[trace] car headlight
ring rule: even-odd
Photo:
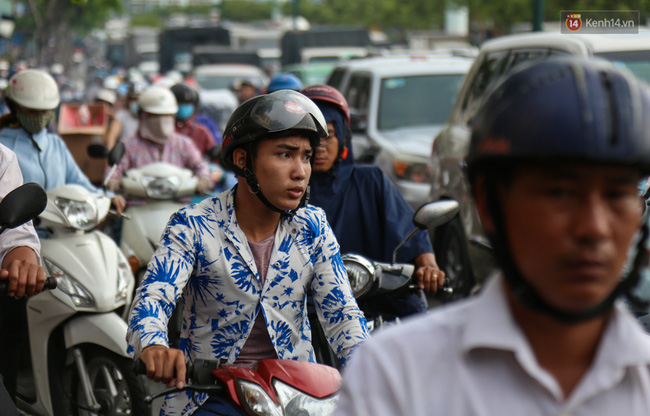
[[[310,396],[276,379],[273,384],[279,401],[282,406],[285,415],[293,415],[310,416],[308,415],[327,416],[333,414],[338,400],[338,395],[336,394],[320,399]]]
[[[156,177],[144,176],[142,179],[142,183],[145,188],[146,193],[149,198],[160,199],[166,199],[174,197],[180,185],[180,180],[176,177],[160,178]]]
[[[393,169],[397,178],[411,181],[417,183],[430,183],[432,169],[428,163],[417,163],[400,160],[394,160],[392,164],[393,165]]]
[[[50,276],[57,278],[57,289],[70,296],[74,304],[79,307],[92,307],[95,303],[93,296],[78,282],[50,260],[44,258],[43,260]]]
[[[250,414],[264,416],[282,416],[283,414],[282,410],[268,395],[260,386],[254,383],[239,379],[238,379],[236,384],[240,398],[246,409]]]
[[[58,197],[54,201],[57,207],[62,211],[70,225],[81,230],[88,230],[94,228],[98,222],[98,210],[96,204],[89,201],[79,201]]]
[[[358,299],[369,291],[374,281],[374,267],[372,263],[363,256],[352,254],[348,254],[341,257],[346,268],[349,281],[354,296]]]
[[[121,255],[118,264],[118,272],[117,287],[116,302],[118,303],[126,301],[129,295],[129,288],[130,284],[134,279],[132,271],[130,266],[125,259]]]

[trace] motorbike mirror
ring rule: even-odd
[[[440,200],[442,201],[431,202],[424,205],[419,208],[414,215],[413,221],[416,227],[394,250],[392,261],[395,264],[398,251],[414,236],[416,232],[423,229],[434,228],[446,223],[455,217],[459,211],[459,205],[457,201],[453,200]]]
[[[414,225],[420,229],[435,228],[448,222],[458,214],[459,210],[459,203],[454,200],[439,200],[441,201],[431,202],[421,206],[416,212],[413,219]]]
[[[118,164],[124,155],[125,153],[125,146],[123,142],[119,141],[108,154],[108,162],[109,166],[113,166]]]
[[[207,155],[210,160],[220,160],[221,156],[221,146],[217,145],[208,150]]]
[[[33,183],[27,183],[11,191],[4,197],[0,203],[0,233],[8,228],[15,228],[37,217],[45,208],[47,204],[47,196],[45,191],[41,185]]]
[[[96,143],[94,144],[90,144],[87,149],[87,153],[91,158],[98,159],[103,159],[107,157],[109,153],[108,149],[105,145]]]

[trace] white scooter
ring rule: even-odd
[[[144,379],[133,372],[132,362],[127,353],[125,316],[130,305],[135,281],[126,258],[111,238],[96,228],[109,214],[110,200],[106,196],[93,193],[77,185],[64,185],[47,191],[47,206],[39,218],[39,232],[42,262],[48,276],[55,277],[58,283],[57,290],[43,292],[27,300],[27,316],[30,348],[25,350],[26,358],[19,369],[16,401],[18,408],[29,414],[48,416],[73,414],[86,415],[148,414],[148,406],[143,402],[146,395]]]
[[[122,187],[124,196],[130,202],[123,220],[120,247],[127,257],[139,284],[150,259],[172,214],[188,204],[187,200],[196,193],[198,180],[191,170],[166,163],[155,163],[139,168],[132,169],[126,172],[122,179]]]

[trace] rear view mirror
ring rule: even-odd
[[[108,165],[111,166],[117,165],[120,161],[124,155],[125,151],[125,146],[123,142],[122,141],[118,141],[114,148],[109,152],[108,157]]]
[[[47,195],[42,186],[36,183],[27,183],[13,190],[4,197],[0,203],[0,222],[1,232],[8,228],[14,228],[34,219],[43,212],[47,204]]]
[[[454,200],[439,200],[441,201],[431,202],[421,206],[416,212],[413,219],[414,225],[420,229],[435,228],[448,222],[454,218],[459,212],[459,203]]]

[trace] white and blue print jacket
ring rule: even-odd
[[[179,347],[191,363],[196,359],[220,359],[232,364],[242,349],[253,327],[257,314],[262,313],[266,322],[271,340],[280,359],[314,361],[306,304],[307,292],[311,290],[318,315],[330,344],[344,365],[354,346],[369,337],[365,319],[352,294],[339,251],[339,246],[322,210],[313,206],[302,208],[292,217],[282,218],[275,234],[274,246],[264,286],[260,284],[259,275],[245,235],[238,225],[234,209],[234,188],[215,197],[181,209],[171,217],[148,267],[142,283],[138,289],[130,313],[127,337],[129,353],[137,357],[144,348],[150,345],[168,345],[167,322],[179,298],[183,296],[183,323]],[[166,397],[161,414],[174,415],[190,415],[196,408],[188,391]],[[199,403],[207,398],[202,394],[194,394]]]

